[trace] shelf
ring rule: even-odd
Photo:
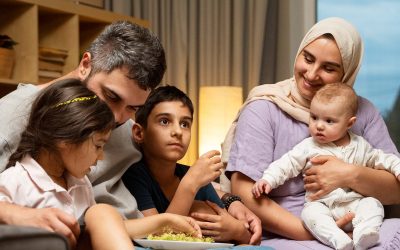
[[[2,97],[13,91],[17,88],[17,83],[12,81],[8,79],[4,79],[0,78],[0,97]]]
[[[37,84],[38,80],[39,54],[38,50],[39,46],[67,50],[68,54],[63,70],[63,75],[74,69],[79,64],[80,56],[94,39],[103,29],[106,25],[118,20],[126,20],[147,27],[149,26],[149,21],[119,14],[89,6],[78,4],[72,0],[0,0],[0,34],[6,34],[19,43],[15,46],[16,58],[13,73],[11,79],[0,79],[0,82],[9,85],[17,84],[21,82]],[[4,87],[1,83],[0,89]]]

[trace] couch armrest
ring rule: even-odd
[[[70,250],[69,245],[67,240],[64,236],[38,228],[17,226],[5,225],[0,225],[0,249],[15,250],[21,250],[25,249],[36,250]]]

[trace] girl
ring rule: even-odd
[[[80,230],[74,219],[78,219],[81,225],[84,220],[83,216],[88,208],[95,204],[91,183],[86,176],[92,166],[96,165],[97,161],[103,159],[103,149],[115,124],[113,113],[104,102],[99,99],[95,94],[84,86],[81,81],[74,79],[65,79],[53,84],[42,91],[33,103],[27,126],[21,137],[17,150],[10,156],[7,168],[0,176],[0,201],[12,203],[32,208],[61,210],[73,216],[61,219],[75,225],[74,234],[78,235]],[[198,226],[191,219],[169,215],[153,218],[151,223],[141,220],[122,221],[121,217],[116,210],[107,205],[101,204],[91,208],[86,215],[87,231],[90,236],[94,248],[99,249],[111,248],[118,249],[134,249],[130,238],[143,236],[149,233],[155,233],[161,230],[163,226],[169,225],[178,231],[191,232],[197,231],[196,235],[200,235]],[[47,230],[54,231],[50,225]],[[107,237],[104,236],[107,231]]]

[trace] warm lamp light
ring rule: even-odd
[[[203,86],[200,88],[199,105],[199,156],[210,150],[221,150],[221,145],[237,113],[243,102],[242,89],[241,87],[227,86]]]

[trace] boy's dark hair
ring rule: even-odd
[[[42,90],[36,98],[32,106],[27,126],[21,137],[18,148],[10,157],[7,167],[13,166],[18,161],[28,154],[36,159],[37,155],[41,149],[47,150],[48,152],[58,154],[56,144],[60,142],[65,142],[77,145],[81,144],[96,132],[106,132],[114,128],[115,124],[114,115],[105,102],[96,96],[95,93],[85,87],[79,79],[65,79],[57,82]]]
[[[151,92],[145,103],[136,113],[135,118],[135,122],[139,124],[145,128],[147,127],[147,121],[148,117],[153,109],[158,103],[165,102],[178,101],[182,102],[184,106],[188,107],[190,111],[192,116],[193,116],[194,111],[192,102],[188,96],[184,92],[173,86],[166,85],[168,86],[162,86],[155,89]]]
[[[115,69],[125,67],[128,69],[128,78],[136,80],[140,88],[145,90],[149,89],[153,89],[160,84],[166,69],[166,62],[164,50],[159,39],[146,28],[126,21],[119,21],[108,25],[100,35],[95,39],[87,50],[91,55],[91,64],[92,68],[90,76],[103,71],[109,73]]]

